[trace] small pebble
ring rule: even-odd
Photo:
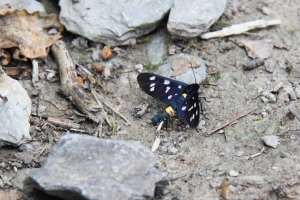
[[[179,150],[176,148],[172,146],[169,146],[168,148],[168,152],[170,155],[174,155],[177,154]]]
[[[265,64],[265,70],[268,72],[272,73],[274,71],[277,61],[275,60],[266,60],[264,66]]]
[[[273,102],[276,102],[276,96],[270,92],[268,91],[263,91],[262,94],[264,96],[268,99]]]
[[[272,187],[274,189],[272,190],[276,190],[280,187],[280,183],[274,183],[276,184]]]
[[[271,13],[271,9],[265,6],[262,7],[262,12],[267,15],[269,15]]]
[[[286,183],[291,187],[298,183],[298,180],[297,180],[293,178],[291,179]]]
[[[135,68],[140,74],[143,70],[143,65],[141,64],[137,64],[136,63]]]
[[[13,169],[16,174],[18,171],[17,167],[15,166],[14,165]]]
[[[244,152],[243,151],[239,151],[239,153],[238,151],[236,155],[239,157],[243,156],[244,154]]]
[[[261,114],[264,119],[268,114],[267,112],[263,111]]]
[[[265,143],[265,144],[274,148],[278,148],[276,147],[280,144],[280,140],[278,136],[272,135],[266,135],[262,137],[262,139]]]
[[[48,35],[56,35],[58,33],[57,29],[53,28],[48,31]]]
[[[229,171],[229,176],[234,177],[236,177],[240,175],[239,172],[232,170]]]

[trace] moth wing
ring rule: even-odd
[[[198,125],[200,116],[200,109],[198,96],[198,92],[196,91],[195,91],[182,102],[178,105],[177,112],[179,117],[184,119],[189,126],[191,127],[195,127]]]
[[[144,92],[153,97],[156,98],[160,99],[162,102],[166,103],[170,103],[174,102],[177,98],[181,96],[182,93],[187,85],[188,84],[178,81],[174,80],[158,75],[150,73],[142,73],[138,75],[137,79],[140,86]]]

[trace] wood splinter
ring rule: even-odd
[[[77,75],[75,66],[73,61],[68,51],[64,42],[59,40],[52,45],[51,50],[59,66],[60,78],[61,87],[60,90],[63,95],[70,98],[75,106],[82,112],[88,116],[92,120],[98,123],[101,119],[101,115],[100,111],[103,111],[99,105],[91,96],[87,94],[77,80]]]
[[[250,113],[252,113],[257,114],[261,112],[262,110],[261,108],[257,108],[255,109],[250,109],[242,112],[233,117],[227,121],[223,124],[219,126],[216,127],[207,133],[207,135],[209,135],[227,126],[231,124],[235,121],[249,114]]]
[[[201,35],[202,40],[203,39],[207,39],[219,37],[225,37],[231,35],[233,35],[242,34],[250,30],[252,30],[258,28],[264,28],[268,26],[278,25],[281,24],[281,20],[279,19],[274,19],[276,20],[265,21],[267,20],[262,20],[252,21],[240,24],[236,24],[228,27],[223,28],[223,29],[218,31],[205,33]]]

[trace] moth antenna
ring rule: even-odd
[[[195,83],[197,83],[195,74],[193,68],[192,63],[189,56],[187,56],[190,62],[193,73],[195,79]]]

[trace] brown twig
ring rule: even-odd
[[[250,113],[256,112],[259,109],[255,108],[257,109],[250,109],[242,112],[233,117],[223,124],[219,126],[216,127],[207,133],[209,135],[229,125],[240,118],[244,117],[245,116]]]
[[[82,86],[78,83],[76,70],[75,65],[71,57],[69,52],[66,47],[65,43],[59,40],[52,45],[51,49],[54,56],[59,66],[60,78],[61,86],[60,90],[64,96],[69,97],[71,96],[70,100],[71,99],[73,103],[78,109],[89,117],[89,118],[97,123],[101,120],[101,114],[102,110],[98,103],[84,90]]]

